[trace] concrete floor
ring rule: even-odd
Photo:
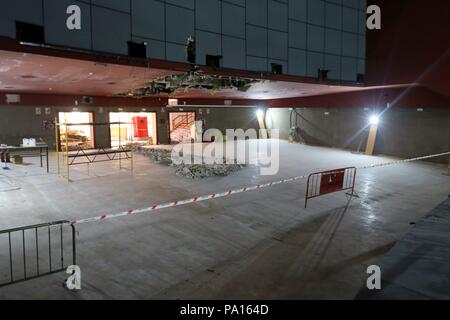
[[[358,173],[357,191],[361,198],[348,202],[342,193],[311,200],[308,209],[304,209],[305,180],[272,188],[222,199],[160,211],[156,214],[121,219],[79,226],[77,239],[78,263],[82,270],[83,290],[75,293],[67,291],[60,285],[67,275],[59,274],[0,289],[0,299],[353,299],[365,283],[367,266],[376,263],[411,227],[410,223],[416,221],[447,198],[450,193],[450,177],[442,175],[446,167],[419,161],[403,165],[363,170]],[[358,166],[393,160],[389,158],[355,155],[345,151],[289,144],[281,142],[281,172],[275,177],[260,177],[258,168],[250,167],[229,177],[194,181],[175,177],[172,168],[156,165],[141,157],[137,157],[135,176],[117,170],[117,162],[92,165],[89,177],[85,166],[74,170],[74,183],[67,184],[53,174],[48,175],[36,165],[13,167],[12,171],[0,173],[0,191],[19,186],[21,190],[0,192],[0,229],[64,219],[89,217],[105,213],[118,212],[191,197],[313,172],[354,165]]]
[[[401,239],[388,254],[379,261],[379,266],[383,271],[382,284],[382,290],[371,291],[364,289],[358,294],[357,299],[366,300],[396,300],[400,299],[417,300],[446,300],[450,299],[450,244],[450,195],[449,198],[419,221],[410,232]]]

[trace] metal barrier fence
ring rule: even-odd
[[[356,179],[357,167],[349,167],[340,169],[315,173],[309,175],[307,183],[307,187],[305,201],[305,208],[307,208],[308,200],[325,195],[338,192],[344,191],[351,190],[351,195],[354,196],[354,191]]]
[[[76,265],[76,228],[67,221],[54,222],[0,231],[0,287],[18,283],[65,271],[71,265]],[[71,246],[71,253],[67,254],[67,247]],[[66,265],[66,261],[71,259],[71,263]],[[64,237],[68,232],[71,237]],[[68,245],[66,239],[70,238]]]

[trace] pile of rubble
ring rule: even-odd
[[[172,164],[171,154],[172,152],[171,150],[163,149],[145,148],[139,147],[141,148],[137,148],[137,151],[145,156],[149,158],[156,163],[164,165],[171,166]]]
[[[228,164],[201,165],[188,165],[183,164],[175,166],[176,170],[176,175],[192,179],[201,179],[216,176],[220,176],[222,177],[227,176],[244,168],[244,165]]]
[[[144,148],[138,148],[138,152],[146,156],[156,163],[163,165],[170,166],[175,168],[175,175],[191,179],[201,179],[217,176],[224,177],[243,169],[246,165],[234,164],[184,164],[184,163],[177,165],[172,163],[171,155],[172,151],[166,149]]]

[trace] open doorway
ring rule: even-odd
[[[195,133],[195,128],[196,112],[169,112],[169,119],[170,141],[172,143],[178,143],[186,141],[192,141]]]
[[[61,125],[59,128],[60,145],[66,145],[67,142],[69,151],[78,150],[79,148],[86,149],[95,149],[93,117],[93,112],[59,112],[59,122]]]
[[[118,113],[110,113],[110,127],[111,147],[118,147],[129,142],[137,143],[145,145],[155,145],[158,143],[157,138],[157,118],[156,113],[152,112],[148,113],[140,112],[142,113],[131,113],[122,112]]]

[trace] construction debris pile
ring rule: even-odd
[[[191,179],[201,179],[218,176],[223,177],[227,176],[242,169],[247,166],[238,164],[178,164],[180,165],[174,164],[171,158],[171,150],[147,148],[138,148],[138,152],[149,158],[153,161],[158,164],[174,167],[175,169],[175,175]]]
[[[201,179],[216,176],[223,176],[221,177],[227,176],[237,171],[241,170],[244,167],[240,165],[230,165],[226,164],[216,165],[186,165],[184,164],[176,166],[176,175],[192,179]]]
[[[171,150],[161,149],[147,148],[137,147],[137,152],[142,154],[149,158],[153,161],[158,164],[169,166],[173,165],[172,164],[171,154]]]

